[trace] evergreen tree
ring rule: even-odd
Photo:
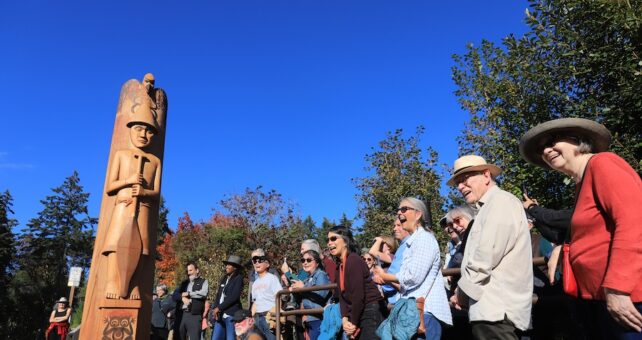
[[[326,248],[327,242],[328,241],[327,236],[328,233],[331,228],[337,224],[332,220],[326,217],[324,217],[320,226],[317,232],[317,240],[323,249]]]
[[[304,232],[309,236],[306,238],[316,239],[317,237],[317,229],[316,224],[313,219],[309,214],[303,221],[302,224]]]
[[[161,245],[164,241],[167,234],[172,234],[172,231],[169,226],[168,218],[169,210],[166,205],[166,202],[162,194],[160,199],[159,214],[159,220],[157,234],[157,245]]]
[[[8,190],[0,194],[0,287],[8,287],[11,281],[12,275],[12,263],[15,250],[15,241],[12,229],[19,224],[16,219],[10,218],[10,214],[13,214],[12,208],[13,200]],[[10,314],[13,309],[13,304],[7,293],[7,289],[0,289],[0,304],[4,308],[0,308],[0,338],[6,339],[10,338],[8,331],[9,327],[8,323]]]
[[[345,213],[343,213],[339,221],[339,224],[344,226],[348,228],[352,228],[353,222],[353,220],[349,219]]]
[[[38,330],[46,325],[54,301],[63,296],[67,296],[69,292],[67,285],[69,267],[74,266],[89,268],[94,238],[94,229],[97,219],[89,216],[87,206],[89,194],[84,192],[77,171],[72,176],[68,177],[60,187],[51,190],[55,193],[42,200],[43,210],[39,212],[37,217],[30,220],[25,231],[19,237],[17,253],[17,271],[10,288],[10,293],[16,301],[15,322],[14,326],[19,329]],[[33,334],[27,336],[33,338]]]

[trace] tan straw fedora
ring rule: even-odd
[[[484,158],[480,156],[474,155],[465,155],[455,160],[454,164],[453,173],[452,177],[448,180],[447,184],[451,186],[455,185],[454,180],[457,176],[465,173],[479,171],[487,169],[489,170],[493,178],[496,178],[503,171],[497,166],[492,164],[488,164]]]
[[[608,150],[611,142],[611,135],[608,129],[601,124],[591,120],[580,118],[562,118],[549,121],[539,124],[528,131],[521,137],[519,145],[519,151],[523,159],[532,164],[545,168],[550,168],[541,157],[544,145],[548,142],[550,138],[557,135],[562,136],[577,137],[591,143],[593,147],[593,152],[602,152]]]

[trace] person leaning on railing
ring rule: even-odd
[[[309,287],[323,285],[330,283],[327,273],[323,270],[322,261],[319,253],[313,250],[307,250],[302,254],[301,261],[304,271],[309,275],[302,281],[293,280],[292,285],[289,287],[290,291],[297,288]],[[309,292],[295,293],[295,297],[299,300],[304,309],[310,309],[323,308],[327,303],[329,294],[329,290],[319,290]],[[303,317],[306,331],[310,340],[316,340],[319,336],[322,316],[311,314]]]
[[[416,198],[408,197],[401,201],[397,210],[397,217],[400,221],[402,226],[410,235],[406,241],[407,247],[403,255],[403,260],[399,272],[395,274],[387,273],[381,268],[375,268],[375,274],[387,282],[400,284],[400,299],[414,298],[420,301],[425,299],[419,318],[423,321],[425,332],[425,339],[430,340],[437,340],[441,338],[442,324],[452,325],[452,318],[446,294],[442,284],[443,280],[441,269],[440,251],[439,246],[432,232],[425,229],[427,209],[424,203]]]

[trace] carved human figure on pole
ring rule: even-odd
[[[116,195],[115,205],[110,220],[106,238],[102,251],[103,255],[107,256],[107,280],[105,292],[105,297],[109,299],[140,299],[140,293],[137,281],[132,283],[132,277],[137,269],[141,255],[150,256],[150,242],[149,237],[150,221],[149,214],[152,201],[157,201],[160,195],[161,161],[154,155],[145,151],[152,143],[154,136],[158,134],[157,120],[148,103],[143,102],[137,109],[132,118],[127,124],[131,144],[130,148],[116,151],[113,161],[108,173],[107,194],[111,196]]]

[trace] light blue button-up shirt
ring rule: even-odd
[[[393,261],[387,271],[387,272],[391,274],[395,274],[399,272],[403,259],[404,252],[407,248],[406,242],[410,236],[406,236],[401,242],[397,250],[394,255]],[[400,295],[397,291],[392,285],[387,284],[382,286],[384,296],[388,298],[388,303],[394,304],[398,300]]]
[[[401,287],[401,298],[405,298],[414,297],[414,298],[425,297],[424,313],[428,312],[432,314],[441,321],[452,326],[452,317],[445,290],[442,283],[443,279],[441,272],[440,259],[440,252],[438,244],[433,234],[420,227],[406,241],[407,247],[403,255],[403,261],[400,270],[396,275]]]

